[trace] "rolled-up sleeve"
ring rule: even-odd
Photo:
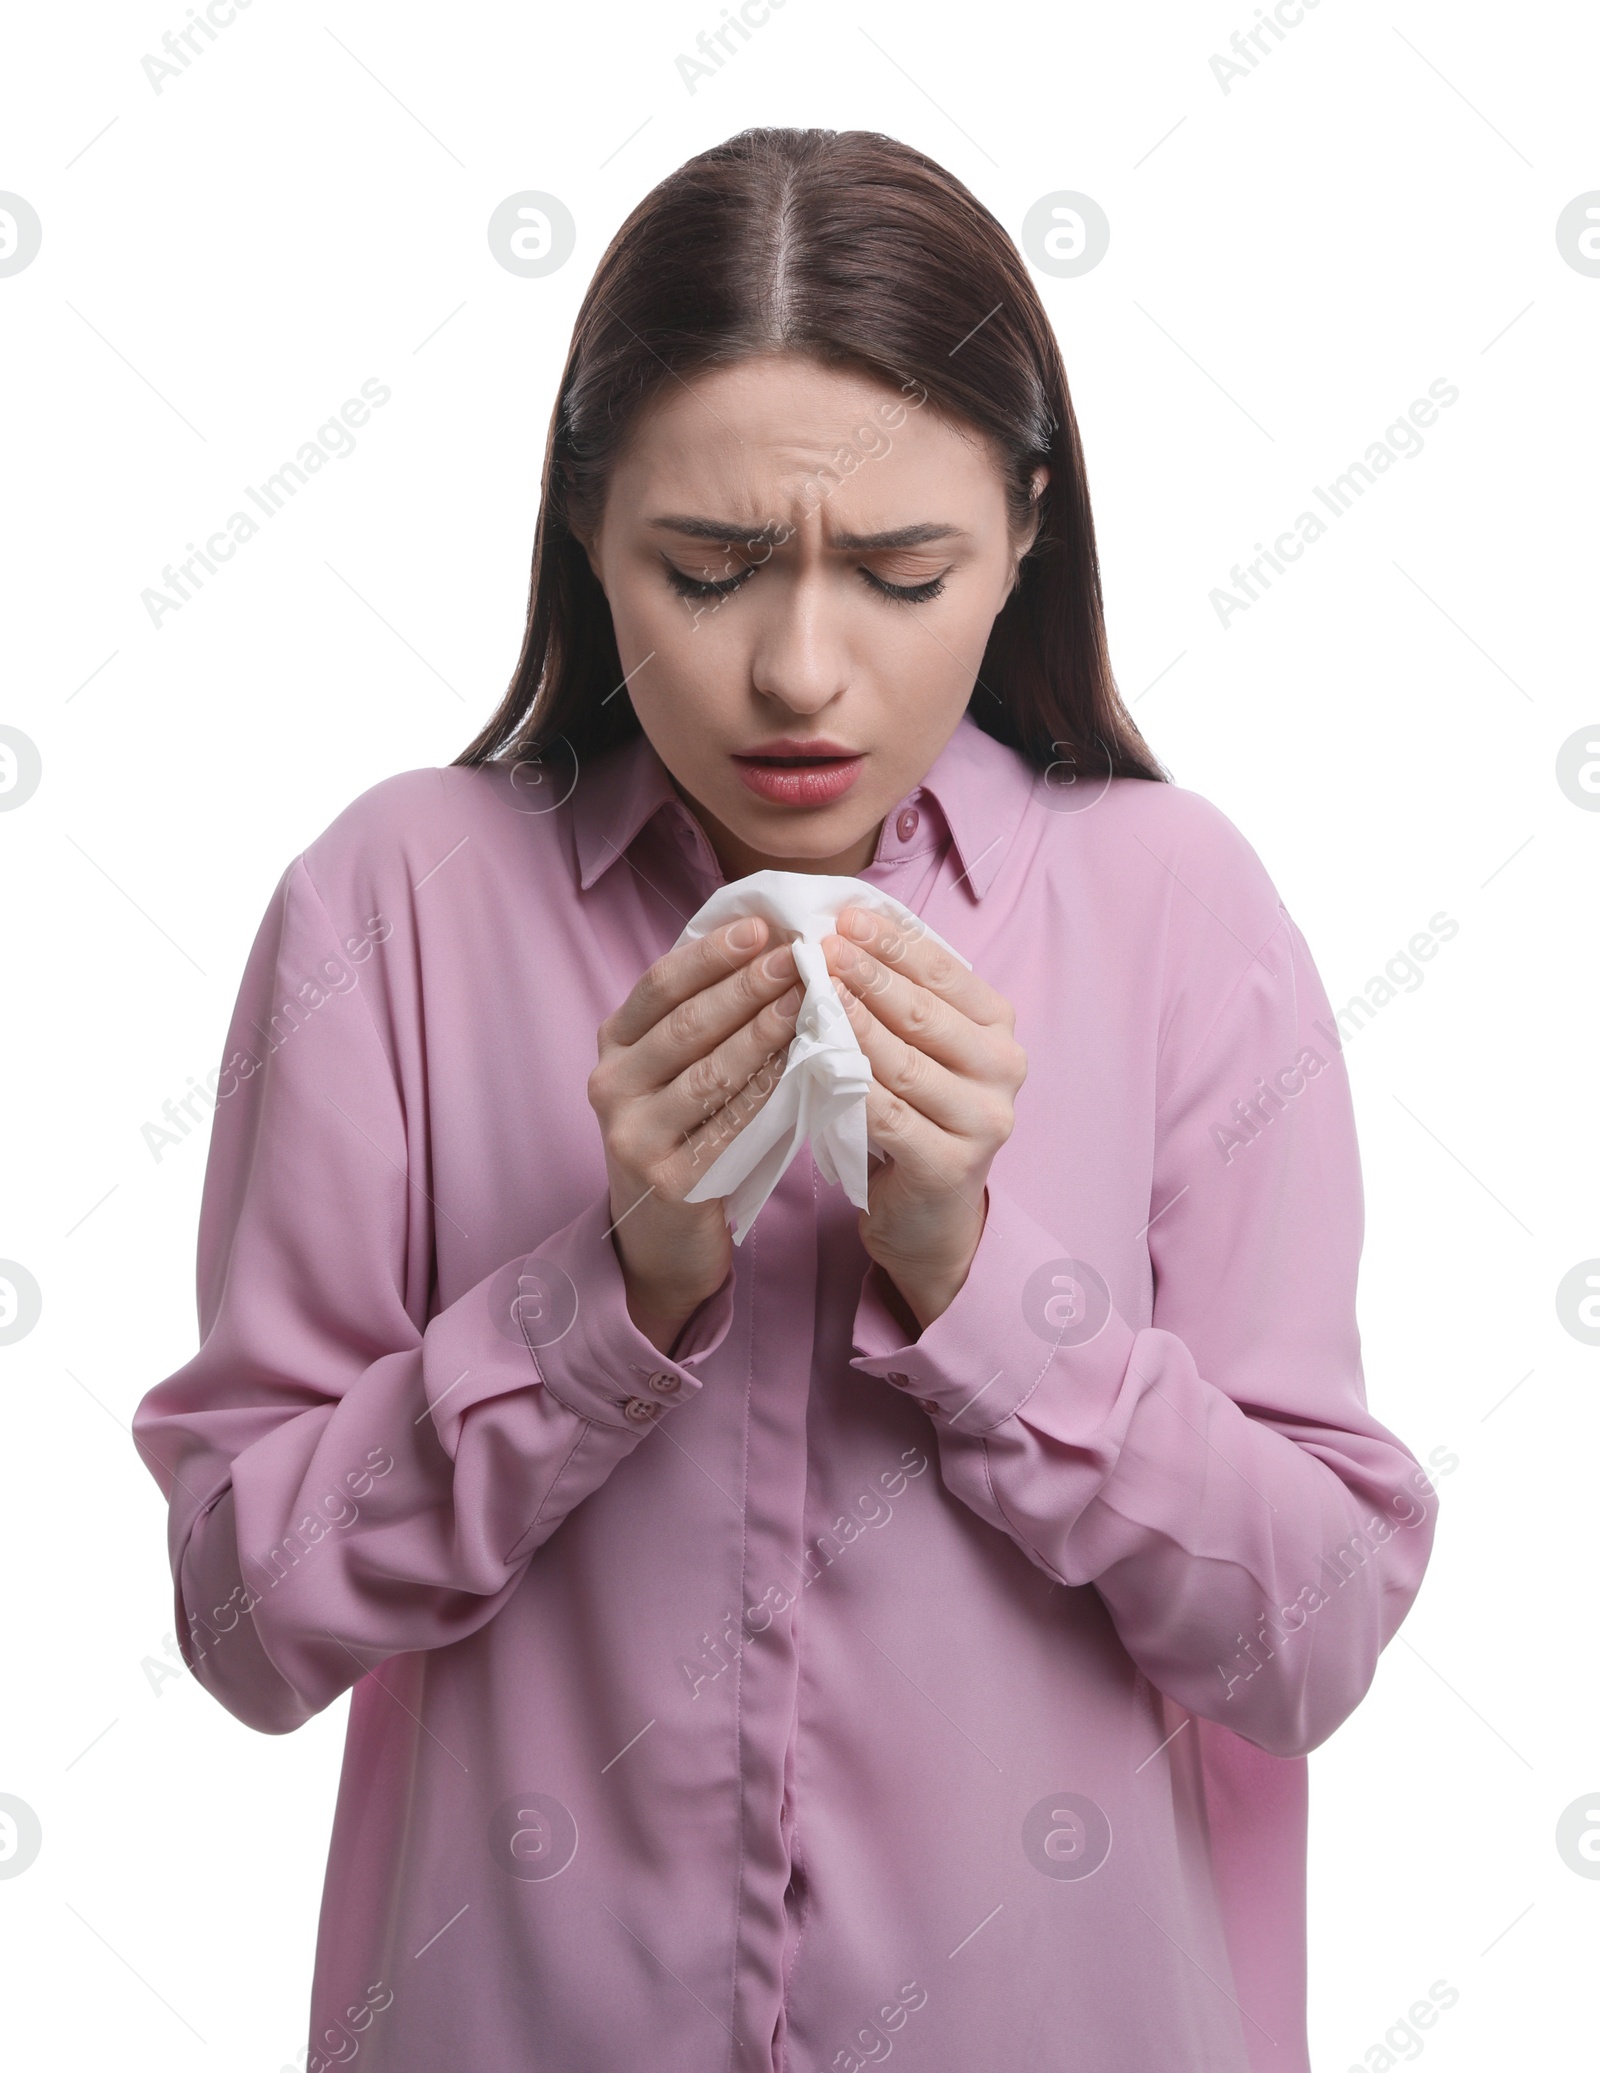
[[[1157,1107],[1147,1243],[1154,1290],[1149,1327],[1131,1325],[1100,1262],[1080,1260],[991,1176],[985,1225],[965,1283],[948,1308],[909,1344],[872,1269],[863,1280],[852,1365],[915,1397],[933,1420],[945,1485],[1061,1583],[1097,1589],[1130,1656],[1162,1692],[1279,1757],[1301,1756],[1327,1738],[1357,1705],[1422,1583],[1437,1515],[1435,1487],[1410,1451],[1367,1410],[1355,1307],[1364,1208],[1349,1083],[1325,993],[1299,929],[1281,906],[1277,925],[1226,990],[1194,1056]]]
[[[134,1418],[135,1444],[166,1498],[178,1637],[194,1675],[235,1715],[266,1733],[294,1729],[391,1654],[445,1646],[481,1628],[514,1591],[535,1551],[631,1450],[702,1387],[695,1368],[722,1341],[732,1317],[731,1280],[694,1313],[667,1357],[631,1321],[605,1199],[546,1234],[431,1317],[416,1285],[413,1219],[432,1214],[424,1174],[415,1170],[399,1087],[360,984],[351,985],[338,934],[301,857],[281,877],[251,950],[229,1034],[201,1204],[198,1353],[144,1396]]]

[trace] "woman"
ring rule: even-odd
[[[873,133],[750,132],[691,161],[643,201],[606,252],[578,317],[546,457],[526,643],[501,709],[454,766],[398,775],[360,796],[284,873],[248,961],[219,1090],[199,1249],[201,1351],[144,1399],[135,1433],[169,1501],[179,1627],[194,1674],[242,1721],[286,1733],[350,1690],[349,1733],[322,1912],[309,2061],[429,2073],[460,2067],[853,2070],[903,2048],[910,2066],[1292,2071],[1304,2067],[1305,1756],[1352,1712],[1421,1582],[1437,1503],[1426,1472],[1366,1407],[1354,1304],[1363,1214],[1350,1097],[1330,1010],[1304,941],[1254,851],[1217,809],[1165,779],[1120,703],[1109,671],[1084,463],[1056,342],[1005,231],[955,179]],[[842,908],[827,963],[873,1072],[867,1212],[797,1156],[735,1249],[724,1201],[685,1199],[778,1083],[801,992],[783,932],[751,918],[678,941],[712,891],[764,869],[849,876],[894,897],[921,925]]]

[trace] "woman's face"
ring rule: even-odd
[[[769,355],[669,384],[642,416],[613,471],[601,526],[587,553],[610,604],[627,689],[644,732],[705,829],[729,878],[764,868],[856,873],[871,859],[886,811],[923,778],[959,723],[1026,540],[1008,536],[1002,473],[986,441],[937,417],[916,384],[902,390],[798,356]]]

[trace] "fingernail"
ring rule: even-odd
[[[774,1004],[782,1020],[794,1020],[797,1014],[803,997],[801,989],[793,987]]]
[[[761,938],[761,925],[757,917],[747,916],[736,922],[730,930],[727,939],[731,947],[738,949],[752,949]]]
[[[792,976],[795,968],[790,948],[786,945],[781,945],[770,952],[762,961],[760,969],[764,977],[774,980],[787,976]]]
[[[860,909],[849,908],[841,915],[840,920],[843,931],[857,941],[864,942],[869,941],[875,932],[875,925],[872,919]]]

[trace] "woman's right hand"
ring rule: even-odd
[[[747,916],[670,951],[644,973],[624,1003],[598,1028],[598,1062],[588,1080],[588,1098],[600,1122],[610,1187],[612,1237],[623,1272],[629,1312],[638,1328],[665,1354],[694,1310],[722,1285],[732,1261],[732,1244],[724,1199],[689,1204],[682,1199],[767,1099],[781,1074],[803,993],[789,946],[765,947],[773,931],[761,917]]]

